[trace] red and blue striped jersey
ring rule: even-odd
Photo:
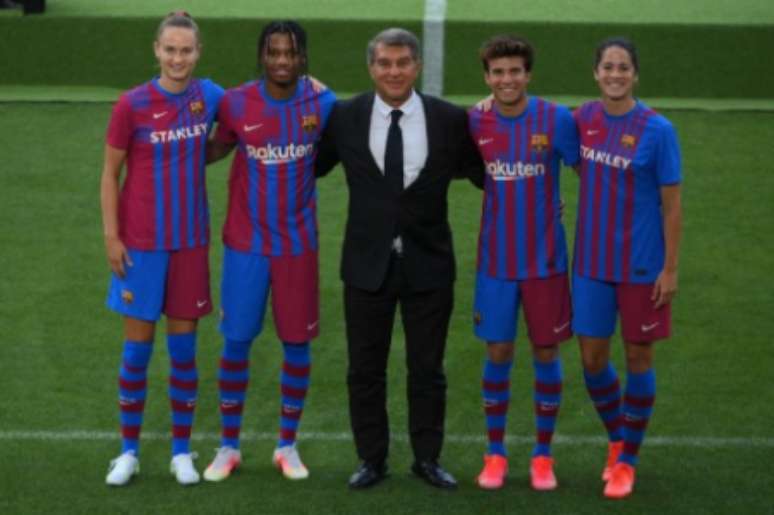
[[[574,257],[574,270],[578,275],[611,282],[638,283],[653,283],[663,267],[665,251],[660,187],[681,183],[681,159],[677,136],[670,122],[640,102],[627,114],[620,116],[607,115],[600,100],[583,105],[574,112],[580,136],[581,146],[580,187]]]
[[[223,233],[224,243],[236,250],[270,256],[297,255],[318,249],[314,164],[318,140],[326,123],[336,98],[331,90],[316,91],[309,79],[301,78],[293,96],[285,100],[275,100],[266,92],[263,80],[253,81],[227,91],[221,103],[216,138],[223,143],[236,144],[236,153],[232,163],[229,182],[229,207]]]
[[[484,161],[486,168],[482,214],[478,247],[478,270],[498,279],[517,280],[549,277],[567,271],[567,251],[564,229],[560,217],[560,197],[559,184],[560,160],[570,167],[578,162],[578,136],[572,115],[566,107],[554,104],[537,97],[530,97],[525,112],[516,117],[506,117],[497,112],[496,107],[486,113],[473,108],[469,113],[470,129]]]
[[[126,175],[119,198],[119,236],[127,247],[142,250],[170,250],[200,247],[209,244],[209,215],[205,179],[205,147],[208,134],[213,124],[224,89],[207,79],[192,79],[186,90],[178,94],[169,93],[161,88],[156,78],[122,94],[114,107],[107,131],[106,141],[109,146],[126,151]]]

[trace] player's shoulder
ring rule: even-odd
[[[670,120],[663,115],[647,105],[640,101],[637,104],[638,114],[640,119],[644,125],[645,130],[660,135],[670,135],[674,134],[675,130]]]
[[[193,78],[194,83],[198,85],[206,94],[223,95],[225,90],[221,85],[209,78],[205,77],[206,78]]]
[[[586,118],[595,114],[599,113],[603,110],[603,106],[601,100],[593,100],[584,103],[577,107],[574,112],[576,117],[582,118]]]
[[[152,81],[149,81],[139,84],[123,92],[119,97],[118,102],[127,104],[132,107],[141,107],[150,103],[151,98],[153,91]]]
[[[556,118],[560,120],[567,120],[572,118],[572,112],[569,107],[563,104],[540,97],[530,97],[532,101],[531,104],[531,109],[548,113],[553,113]]]
[[[298,90],[302,101],[317,101],[323,103],[331,103],[336,101],[336,94],[325,84],[316,79],[311,78],[307,76],[304,76],[299,79],[299,85]]]
[[[262,98],[258,94],[256,85],[257,81],[250,81],[225,90],[221,98],[219,106],[219,114],[222,122],[229,117],[236,118],[240,118],[244,116],[244,112],[248,98],[252,101],[262,101]]]

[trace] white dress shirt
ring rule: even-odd
[[[402,131],[404,174],[404,189],[414,182],[425,165],[428,153],[427,135],[425,115],[421,99],[413,89],[411,95],[404,104],[397,108],[392,107],[385,102],[376,93],[371,118],[369,140],[369,147],[379,169],[384,175],[384,158],[387,136],[391,121],[391,112],[395,109],[400,109],[403,113],[398,123]]]
[[[416,179],[420,172],[424,168],[428,153],[426,122],[423,104],[418,94],[412,89],[411,95],[404,104],[396,108],[389,105],[376,94],[371,116],[369,136],[369,144],[370,150],[380,171],[384,174],[384,161],[387,137],[391,121],[391,112],[395,109],[400,109],[403,113],[398,123],[402,131],[404,175],[404,189],[409,187]],[[402,254],[402,240],[398,235],[393,242],[393,248],[398,254]]]

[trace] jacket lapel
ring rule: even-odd
[[[374,173],[383,178],[383,176],[370,150],[370,127],[375,92],[370,92],[361,97],[355,110],[355,121],[354,125],[356,133],[355,136],[358,144],[356,148],[363,149],[371,173]]]

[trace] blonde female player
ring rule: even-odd
[[[161,20],[153,48],[160,68],[159,76],[124,93],[114,106],[107,132],[101,187],[101,200],[106,253],[112,273],[107,302],[108,307],[123,315],[125,338],[119,376],[119,400],[122,441],[121,454],[111,462],[105,483],[116,486],[127,484],[139,470],[139,440],[146,394],[146,371],[152,353],[155,325],[162,312],[167,315],[167,343],[170,360],[169,393],[172,416],[172,451],[171,472],[180,484],[189,485],[199,481],[189,444],[197,393],[196,330],[198,319],[211,311],[208,253],[209,239],[209,221],[205,183],[205,147],[223,89],[209,80],[193,78],[192,74],[200,56],[201,47],[198,26],[186,12],[173,12]],[[121,171],[125,166],[127,175],[119,187]]]

